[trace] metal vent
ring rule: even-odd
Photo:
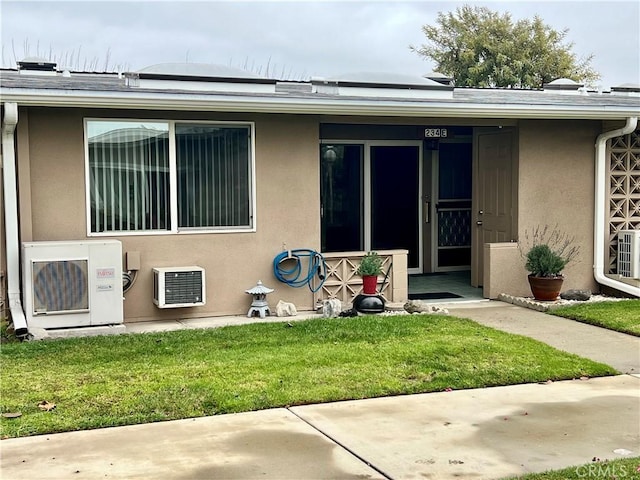
[[[35,314],[89,310],[88,287],[88,260],[83,260],[61,261],[33,261],[33,313]]]
[[[154,303],[160,308],[200,306],[205,304],[205,281],[204,270],[200,267],[176,267],[172,268],[153,268],[154,278]]]
[[[185,272],[165,272],[165,303],[170,304],[193,303],[199,303],[202,299],[202,271],[189,271]]]
[[[623,230],[618,233],[618,274],[623,277],[632,278],[640,278],[640,230]]]
[[[37,57],[29,57],[17,62],[18,69],[22,72],[25,71],[51,72],[55,72],[57,67],[57,62],[51,62],[43,58]]]

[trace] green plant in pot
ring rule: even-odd
[[[546,227],[536,227],[532,235],[532,245],[524,254],[526,262],[525,267],[529,272],[528,279],[535,300],[550,301],[555,301],[559,296],[564,279],[563,270],[579,253],[579,247],[574,245],[575,237],[569,236],[556,228],[551,231]]]
[[[363,293],[369,295],[373,295],[377,293],[377,278],[382,272],[383,259],[379,256],[377,252],[367,252],[363,257],[356,271],[357,274],[363,277]]]

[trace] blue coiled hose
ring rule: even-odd
[[[293,249],[295,250],[284,251],[276,256],[273,261],[274,275],[279,281],[296,288],[307,285],[312,292],[317,292],[322,286],[326,278],[327,267],[322,254],[316,251],[308,249]],[[307,265],[306,274],[303,274],[303,261],[307,259]],[[312,281],[317,275],[319,282],[314,288],[312,285]]]

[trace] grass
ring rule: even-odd
[[[214,329],[82,338],[50,341],[4,344],[0,353],[3,372],[0,385],[0,412],[21,412],[22,416],[14,419],[0,418],[0,438],[133,424],[295,405],[382,396],[480,387],[609,375],[617,373],[613,368],[553,348],[534,340],[485,327],[466,319],[433,315],[403,315],[311,320],[295,323],[262,323]],[[37,405],[42,401],[56,403],[54,411],[41,411]]]
[[[583,465],[569,467],[561,470],[557,470],[540,473],[534,473],[512,478],[519,480],[582,480],[586,479],[599,480],[640,480],[640,457],[632,457],[607,461],[599,461]]]
[[[640,336],[640,299],[634,299],[611,302],[599,302],[578,304],[570,306],[557,308],[551,311],[552,314],[617,331],[637,336]]]

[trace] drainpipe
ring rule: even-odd
[[[14,134],[18,119],[18,112],[17,103],[4,103],[4,115],[2,123],[2,131],[3,185],[4,191],[6,252],[7,274],[7,290],[10,310],[15,333],[18,338],[25,338],[28,334],[27,321],[21,304],[20,283],[18,217],[16,167],[14,141]]]
[[[640,287],[630,285],[612,278],[605,276],[604,271],[605,243],[605,228],[607,221],[607,214],[606,193],[608,177],[606,165],[606,143],[609,139],[631,133],[637,128],[638,117],[628,117],[626,125],[622,128],[603,133],[598,136],[596,142],[596,179],[594,244],[594,276],[596,281],[600,284],[605,285],[640,298]]]

